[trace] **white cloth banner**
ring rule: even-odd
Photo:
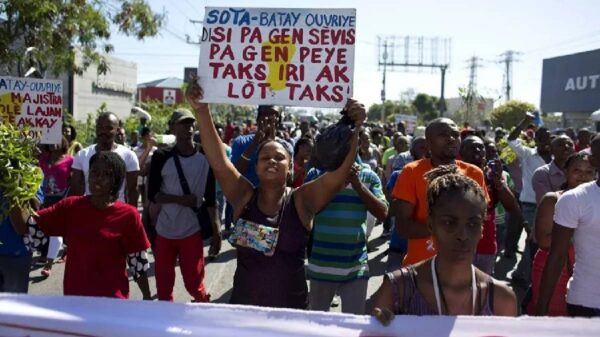
[[[198,74],[204,93],[204,101],[212,103],[255,104],[276,104],[292,106],[329,107],[342,107],[352,94],[356,17],[356,9],[301,9],[279,8],[241,8],[207,7],[205,11]]]
[[[55,297],[0,294],[0,337],[110,336],[114,337],[189,336],[248,336],[265,337],[288,336],[307,336],[372,337],[381,336],[416,337],[530,337],[534,336],[557,337],[600,337],[600,319],[544,318],[453,317],[449,316],[397,316],[387,328],[371,317],[342,314],[215,304],[185,304],[83,297]]]
[[[63,85],[61,80],[54,80],[27,78],[21,78],[0,76],[0,122],[5,122],[10,123],[20,128],[28,127],[30,131],[30,135],[39,139],[41,144],[60,144],[62,139],[63,96]]]

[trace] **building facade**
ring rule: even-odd
[[[183,94],[182,90],[183,80],[178,78],[170,77],[140,84],[137,87],[137,97],[139,102],[157,101],[167,105],[171,105],[178,104],[183,102]]]

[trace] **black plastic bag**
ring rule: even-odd
[[[318,169],[326,171],[333,171],[340,167],[347,155],[350,149],[354,125],[353,121],[348,117],[344,115],[337,123],[326,128],[321,134],[317,136],[312,154],[311,163]]]

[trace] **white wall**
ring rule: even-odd
[[[113,57],[107,56],[110,70],[106,75],[98,75],[96,66],[92,65],[84,72],[82,76],[75,75],[73,81],[73,117],[78,120],[85,120],[90,112],[94,114],[104,101],[108,110],[115,113],[123,119],[129,116],[131,108],[134,106],[134,96],[136,91],[137,81],[137,64]],[[81,62],[81,56],[77,55],[77,62]]]

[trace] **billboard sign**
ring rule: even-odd
[[[591,112],[600,109],[600,49],[591,51],[558,57],[543,60],[543,67],[541,101],[540,108],[546,112]]]

